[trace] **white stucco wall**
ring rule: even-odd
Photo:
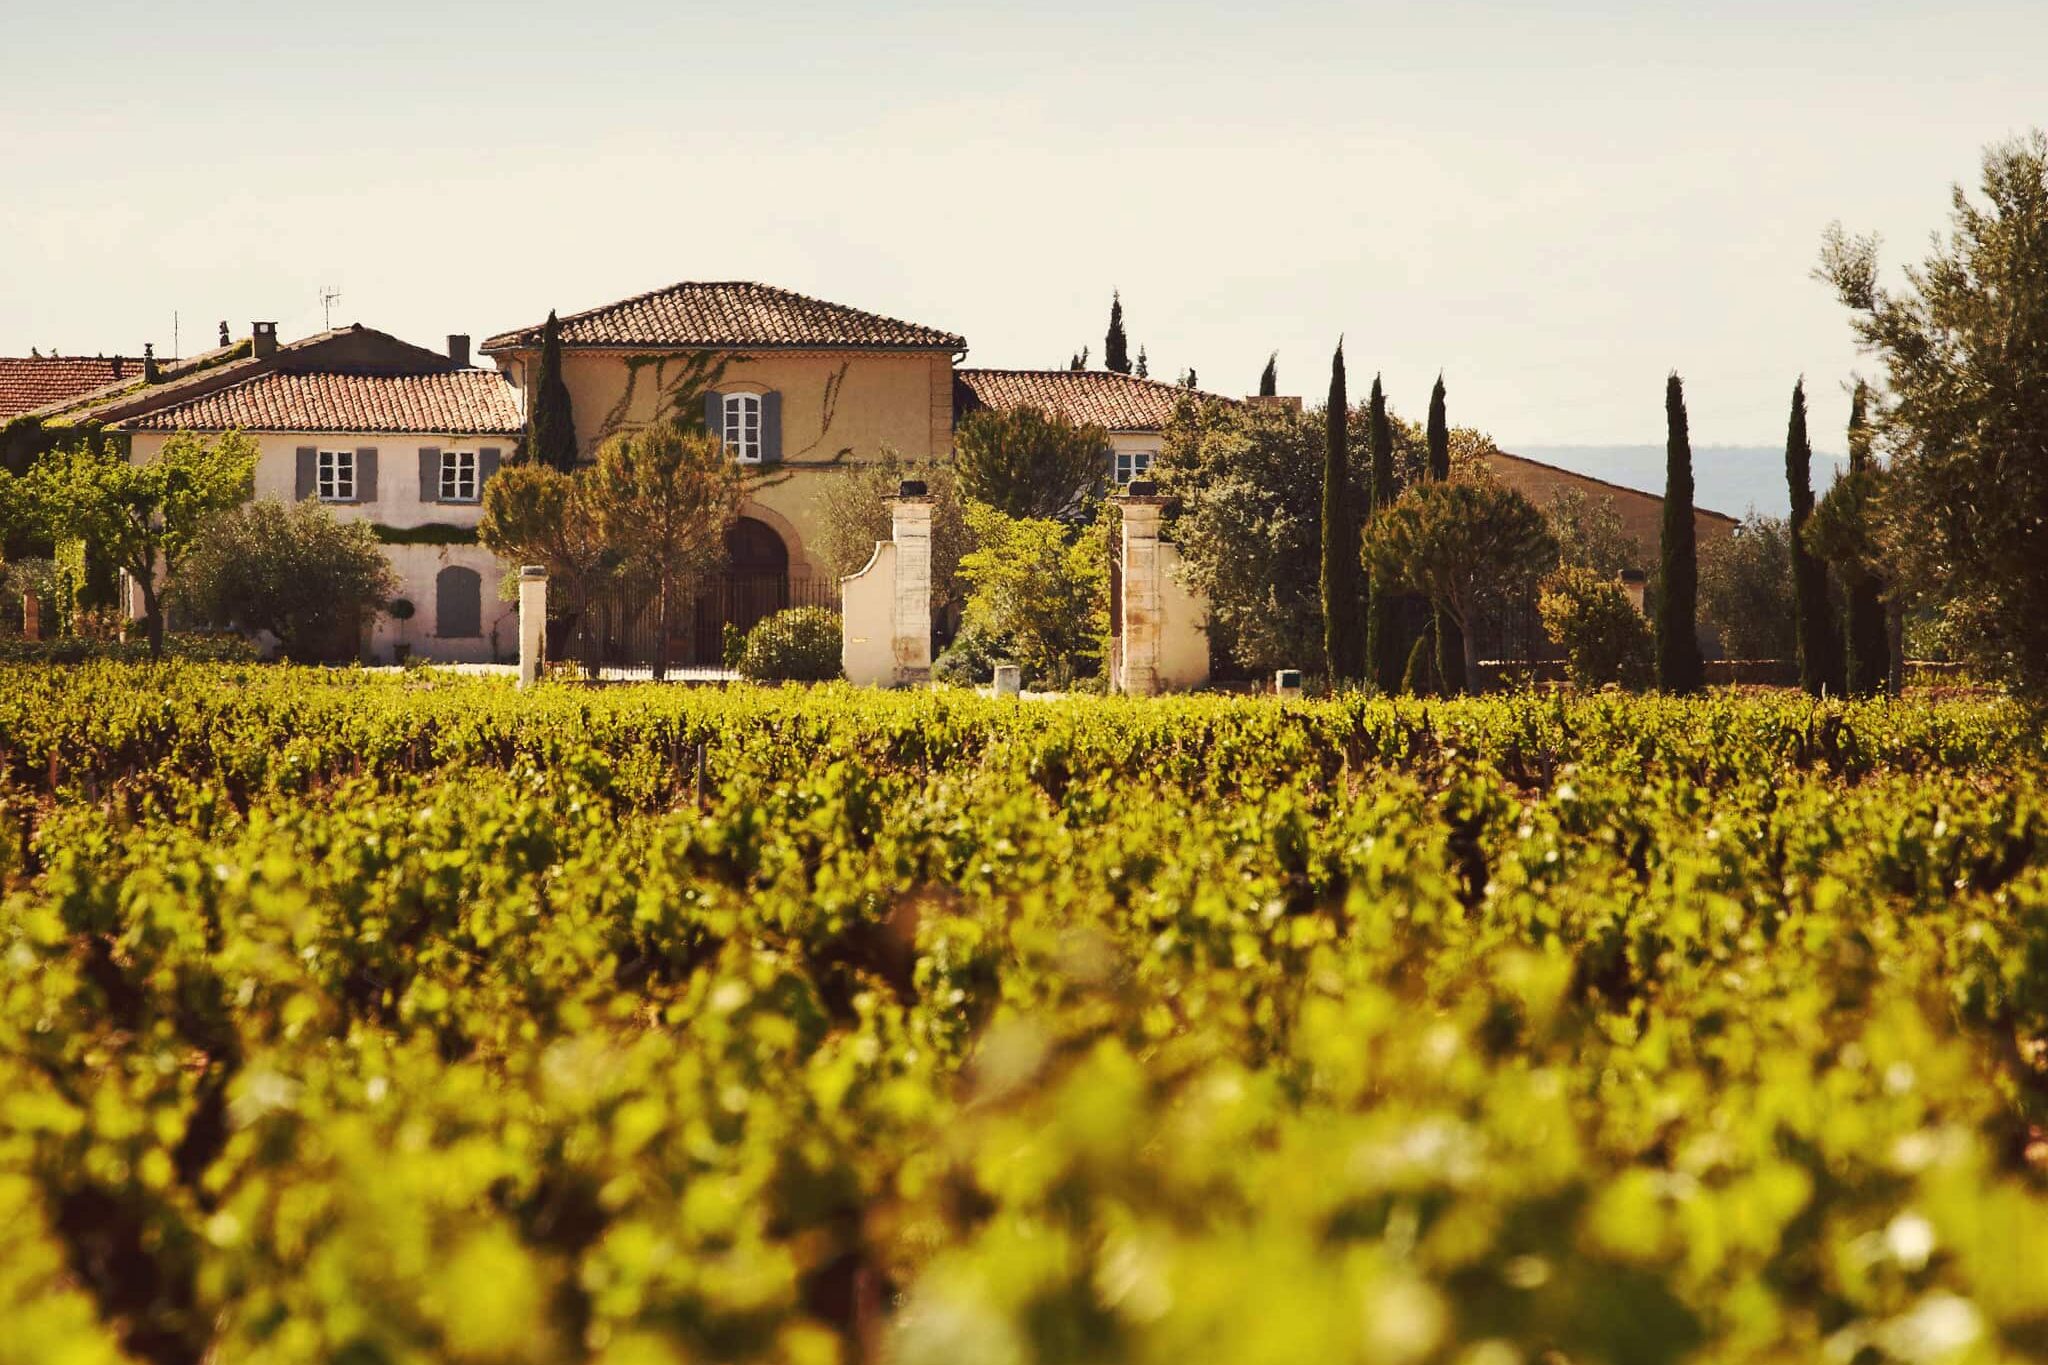
[[[896,666],[894,651],[894,610],[896,579],[896,547],[892,541],[877,542],[874,556],[862,570],[841,580],[842,644],[842,668],[848,681],[867,686],[888,686],[893,682]]]
[[[414,603],[415,615],[403,624],[381,615],[371,629],[370,652],[377,662],[393,662],[395,643],[408,644],[414,657],[453,662],[513,661],[517,654],[517,604],[499,599],[499,589],[509,567],[479,545],[394,545],[382,547],[400,580],[398,595]],[[396,528],[442,525],[474,528],[481,510],[477,503],[436,503],[421,500],[418,451],[423,447],[466,450],[499,449],[503,460],[516,448],[516,438],[430,435],[265,433],[252,436],[258,447],[254,496],[288,503],[296,499],[296,451],[301,447],[379,451],[376,500],[324,504],[338,519],[366,521]],[[451,638],[440,636],[436,608],[436,579],[443,567],[472,568],[480,577],[482,632],[475,637]],[[153,459],[169,436],[144,431],[131,436],[131,458],[141,463]],[[131,614],[139,615],[139,600],[131,600]]]

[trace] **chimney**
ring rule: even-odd
[[[275,355],[277,348],[277,324],[273,321],[252,321],[252,346],[254,358],[267,359]]]
[[[153,384],[158,382],[160,377],[159,367],[153,352],[153,343],[145,343],[144,354],[142,360],[143,382],[147,384]]]
[[[467,368],[470,364],[470,337],[466,334],[449,334],[447,338],[447,354],[455,368]]]
[[[221,348],[226,348],[231,344],[228,324],[225,320],[221,320],[218,325],[218,343]]]

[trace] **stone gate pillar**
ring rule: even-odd
[[[929,682],[931,671],[931,599],[933,503],[921,481],[903,481],[897,498],[891,500],[892,538],[896,548],[891,617],[891,649],[896,685],[922,685]]]
[[[521,568],[519,579],[518,620],[519,646],[519,685],[521,689],[531,688],[539,680],[544,659],[548,580],[544,566],[526,565]]]
[[[1153,696],[1161,690],[1160,666],[1163,595],[1160,532],[1161,512],[1167,500],[1157,495],[1155,483],[1137,479],[1117,501],[1120,512],[1121,591],[1120,650],[1116,690],[1134,696]]]
[[[931,628],[932,502],[922,481],[904,481],[891,504],[891,539],[877,542],[874,555],[859,573],[842,578],[842,668],[848,681],[874,686],[921,686],[929,681],[931,670]]]

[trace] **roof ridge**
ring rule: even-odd
[[[871,327],[894,329],[915,339],[873,343],[880,349],[949,345],[963,350],[966,342],[956,333],[760,280],[731,279],[727,280],[683,280],[564,315],[556,311],[555,320],[565,332],[581,324],[598,323],[660,301],[683,302],[692,291],[713,296],[696,305],[716,312],[725,311],[733,300],[716,298],[717,291],[742,294],[741,303],[822,310]],[[484,351],[507,348],[530,338],[546,326],[545,320],[492,333],[481,344]],[[579,340],[565,336],[565,346],[637,345],[643,343]],[[799,344],[790,342],[755,341],[729,343],[734,346],[777,346]],[[726,342],[690,342],[674,344],[724,346]],[[857,347],[856,342],[820,342],[827,345]]]

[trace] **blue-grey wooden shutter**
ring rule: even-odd
[[[377,501],[378,452],[375,448],[363,447],[356,450],[355,501],[359,503],[372,503]]]
[[[485,483],[498,471],[502,461],[502,452],[500,448],[490,447],[482,447],[479,453],[477,476],[477,494],[480,501]]]
[[[724,434],[723,409],[723,396],[715,392],[707,392],[704,398],[704,422],[708,434],[717,439],[723,439]]]
[[[424,504],[431,504],[440,502],[440,477],[441,451],[436,447],[420,447],[418,453],[419,485],[419,499]]]
[[[318,453],[316,447],[306,446],[296,448],[295,493],[297,501],[314,497],[317,491],[317,471]]]
[[[444,638],[473,638],[481,635],[481,579],[478,571],[458,566],[450,566],[440,570],[435,581],[436,604],[435,635]]]
[[[779,461],[782,457],[781,395],[777,392],[766,392],[761,397],[761,427],[760,432],[762,462]]]

